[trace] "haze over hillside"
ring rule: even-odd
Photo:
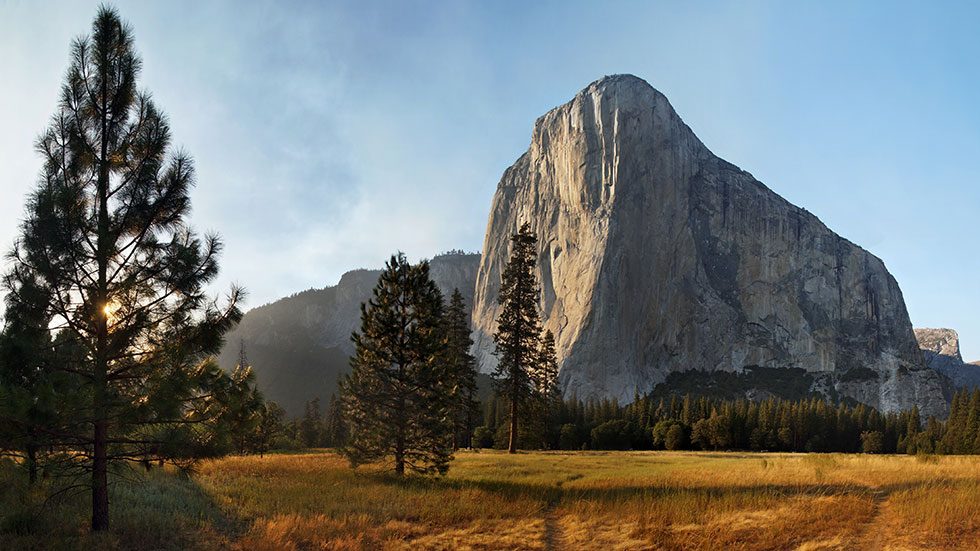
[[[358,269],[345,273],[336,285],[304,291],[249,311],[237,328],[228,334],[218,362],[227,369],[237,364],[240,343],[244,343],[249,363],[254,366],[259,386],[268,399],[279,402],[292,415],[300,415],[305,401],[318,397],[324,404],[336,389],[337,377],[349,371],[349,358],[354,352],[350,334],[360,328],[360,305],[369,299],[381,273],[380,269]],[[473,290],[480,255],[455,253],[435,257],[430,262],[430,275],[447,298],[458,287],[468,305],[472,304]]]

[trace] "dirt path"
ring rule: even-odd
[[[861,547],[869,551],[884,551],[884,545],[889,525],[888,521],[890,508],[889,501],[889,495],[881,488],[874,488],[873,495],[875,510],[874,514],[866,526],[862,539],[865,544]]]
[[[545,551],[558,551],[567,549],[567,543],[562,533],[562,530],[559,524],[559,517],[556,511],[556,501],[550,501],[544,513],[544,545]]]

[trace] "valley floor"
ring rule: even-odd
[[[653,550],[856,550],[975,549],[980,538],[980,457],[926,457],[825,454],[767,454],[668,452],[569,452],[508,454],[492,451],[458,453],[447,478],[400,480],[372,469],[350,470],[342,459],[326,451],[307,454],[228,458],[204,463],[190,479],[158,468],[113,488],[111,508],[113,528],[109,535],[90,536],[85,529],[87,510],[84,495],[54,500],[39,509],[43,496],[31,494],[13,475],[11,464],[0,466],[0,549],[53,549],[430,550],[581,549]]]

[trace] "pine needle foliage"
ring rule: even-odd
[[[319,396],[305,403],[304,414],[299,423],[299,435],[304,445],[309,448],[321,447],[324,443],[324,426]]]
[[[558,392],[558,364],[554,334],[548,329],[543,335],[540,344],[534,378],[536,394],[548,403],[553,403],[557,397],[558,402],[562,398]]]
[[[347,423],[344,417],[343,404],[337,399],[336,394],[331,394],[326,412],[325,429],[325,445],[329,447],[342,447],[347,443],[349,434]]]
[[[6,296],[6,323],[0,336],[0,439],[0,449],[22,459],[21,463],[27,470],[30,484],[37,482],[38,474],[50,453],[53,431],[62,432],[62,420],[78,406],[76,395],[65,390],[75,385],[74,375],[51,372],[51,363],[54,358],[52,337],[46,326],[50,323],[50,316],[45,306],[48,298],[34,277],[25,277],[19,284],[19,296]]]
[[[503,306],[494,337],[496,343],[495,354],[499,360],[495,372],[498,393],[510,401],[510,435],[508,449],[509,453],[516,453],[519,436],[519,415],[535,397],[535,374],[537,367],[541,329],[538,308],[540,290],[535,273],[537,250],[537,236],[531,231],[529,223],[524,223],[518,232],[511,237],[512,249],[510,258],[502,275],[502,283],[498,301]]]
[[[453,432],[453,450],[457,450],[461,446],[470,447],[476,420],[481,415],[479,402],[477,398],[476,361],[470,350],[473,344],[469,322],[469,315],[464,298],[458,289],[453,290],[445,317],[445,327],[447,343],[445,360],[452,386],[451,393]]]
[[[540,344],[535,368],[532,373],[532,377],[534,388],[534,399],[528,409],[532,412],[529,421],[528,433],[531,439],[539,448],[546,449],[557,443],[560,430],[558,423],[558,413],[562,405],[562,398],[558,381],[558,363],[553,332],[549,330],[544,332]]]
[[[221,243],[215,234],[201,238],[186,225],[194,176],[191,158],[172,147],[169,124],[147,93],[136,88],[142,62],[134,49],[132,33],[113,8],[101,7],[93,23],[91,36],[75,40],[58,110],[35,145],[44,162],[37,187],[30,195],[20,236],[9,256],[12,267],[3,280],[13,306],[28,303],[34,286],[42,300],[34,329],[51,334],[44,370],[74,378],[71,395],[83,404],[73,410],[69,426],[36,427],[65,450],[76,473],[91,475],[92,530],[104,530],[109,526],[108,479],[111,465],[167,460],[185,465],[196,457],[217,453],[213,431],[227,406],[228,378],[209,357],[219,351],[223,334],[240,319],[240,291],[233,288],[224,306],[206,294],[206,286],[216,278]]]
[[[246,454],[252,452],[264,452],[268,443],[264,440],[263,423],[267,422],[268,409],[261,393],[256,389],[255,376],[246,354],[244,342],[240,342],[239,358],[236,367],[229,377],[223,411],[219,418],[220,424],[226,433],[229,440],[229,448],[240,454]]]
[[[368,302],[362,304],[361,330],[351,335],[357,351],[351,361],[352,373],[342,382],[342,398],[351,433],[347,445],[341,450],[353,467],[366,463],[388,462],[398,476],[407,470],[424,475],[446,473],[452,456],[451,438],[453,429],[450,417],[452,405],[452,382],[444,360],[446,343],[443,321],[443,300],[440,292],[429,276],[429,265],[425,261],[412,266],[400,252],[388,261]]]

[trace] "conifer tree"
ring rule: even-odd
[[[258,414],[259,421],[255,430],[247,436],[247,451],[251,453],[257,453],[261,455],[273,447],[276,437],[282,433],[283,429],[283,422],[285,415],[285,411],[277,402],[271,401],[267,401],[262,404]]]
[[[50,321],[46,306],[47,298],[34,279],[26,279],[19,284],[19,296],[7,295],[6,323],[0,335],[0,421],[0,449],[22,457],[22,463],[27,469],[30,484],[35,484],[44,449],[50,447],[51,433],[60,428],[60,422],[72,408],[73,395],[63,391],[75,385],[71,375],[54,373],[50,369],[49,362],[53,360],[51,335],[47,328]]]
[[[343,410],[342,405],[335,394],[331,394],[328,404],[326,415],[326,445],[332,447],[340,447],[345,445],[349,437],[348,430],[343,414]]]
[[[322,444],[323,436],[323,421],[319,397],[316,397],[311,400],[306,402],[304,409],[304,414],[299,426],[300,436],[305,446],[311,448],[318,447]]]
[[[966,407],[967,412],[963,430],[963,441],[959,448],[961,452],[969,454],[976,453],[974,447],[974,443],[980,430],[980,388],[975,386],[971,394],[968,403],[965,399],[966,395],[965,391],[962,401],[967,403]]]
[[[548,448],[549,442],[556,443],[558,435],[557,413],[562,404],[561,395],[558,383],[558,366],[554,336],[550,330],[545,332],[541,340],[532,376],[534,389],[534,397],[532,410],[535,418],[528,420],[534,426],[533,430],[527,431],[535,433],[535,439],[542,448]]]
[[[954,393],[949,416],[943,427],[942,443],[943,453],[959,453],[962,443],[964,430],[967,422],[969,393],[966,386]]]
[[[58,110],[35,146],[44,159],[38,185],[30,195],[20,236],[11,253],[12,268],[3,281],[13,303],[23,303],[29,280],[42,290],[45,326],[33,329],[50,331],[52,359],[44,369],[71,375],[77,383],[71,395],[86,404],[74,410],[70,426],[59,427],[56,443],[81,452],[73,454],[75,466],[90,475],[93,530],[105,530],[109,524],[108,479],[111,463],[153,459],[183,461],[208,451],[210,433],[205,426],[222,409],[214,405],[214,388],[226,383],[217,364],[205,360],[220,349],[223,334],[241,318],[236,288],[222,308],[204,290],[217,274],[221,244],[216,236],[198,237],[186,224],[194,173],[190,157],[171,148],[169,124],[147,94],[136,89],[141,62],[134,50],[131,31],[111,8],[101,7],[94,21],[91,36],[75,40]]]
[[[537,238],[526,222],[511,238],[512,246],[511,256],[502,275],[502,282],[498,301],[503,307],[497,321],[498,327],[494,335],[498,364],[495,371],[498,392],[510,402],[510,431],[508,453],[516,453],[519,435],[519,416],[522,409],[526,408],[534,393],[534,374],[537,368],[538,350],[541,330],[539,321],[538,304],[540,291],[535,274]]]
[[[444,361],[446,341],[443,325],[443,298],[429,276],[428,261],[412,266],[400,252],[387,263],[370,300],[361,307],[361,331],[352,335],[356,350],[351,362],[352,371],[342,384],[342,399],[351,434],[343,453],[354,467],[367,462],[388,461],[397,475],[402,475],[408,469],[420,474],[444,474],[452,457],[452,424],[450,420],[452,381]]]
[[[253,446],[256,435],[262,424],[266,410],[263,397],[256,387],[252,367],[248,362],[243,340],[240,345],[238,363],[229,378],[226,393],[221,402],[224,408],[219,420],[220,428],[227,433],[232,449],[239,454],[247,454]]]
[[[494,391],[488,398],[484,408],[484,425],[492,432],[496,431],[498,416],[498,400],[497,395]]]
[[[476,397],[477,390],[476,377],[476,361],[469,351],[473,344],[465,300],[457,288],[453,290],[445,317],[447,342],[445,359],[452,385],[451,395],[452,405],[452,418],[454,427],[452,448],[455,452],[461,445],[469,447],[475,425],[475,419],[479,413],[479,403]]]

